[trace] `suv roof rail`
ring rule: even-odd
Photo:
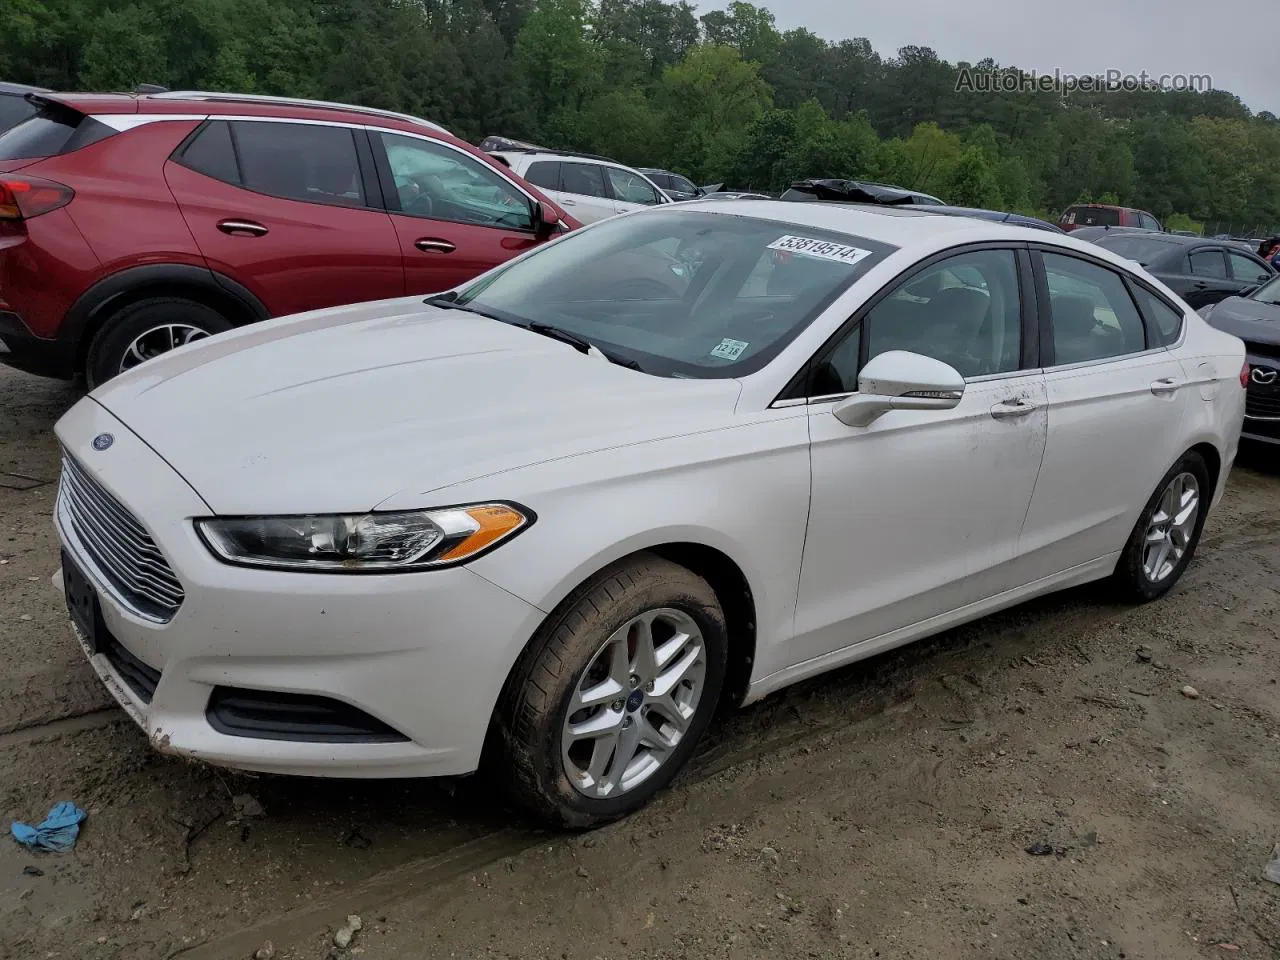
[[[528,146],[493,148],[485,152],[494,153],[539,153],[557,156],[571,157],[613,163],[619,163],[612,158],[599,155],[581,152]]]
[[[200,91],[166,91],[146,94],[152,99],[171,100],[199,100],[234,103],[239,102],[273,105],[307,107],[340,110],[399,120],[427,127],[440,132],[448,132],[443,126],[421,118],[399,112],[340,102],[257,94]]]

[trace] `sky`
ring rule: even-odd
[[[866,36],[881,56],[893,56],[902,45],[931,46],[943,60],[975,62],[991,56],[998,64],[1046,73],[1101,74],[1113,69],[1125,74],[1211,75],[1214,87],[1235,93],[1255,112],[1267,110],[1280,116],[1280,76],[1276,70],[1276,44],[1280,31],[1280,2],[1273,0],[1041,0],[753,0],[773,11],[780,31],[802,26],[829,40]],[[699,13],[728,6],[726,0],[698,0]]]

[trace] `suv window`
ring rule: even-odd
[[[966,378],[1013,371],[1021,366],[1021,302],[1015,254],[1006,250],[985,250],[961,254],[927,267],[880,302],[816,367],[809,395],[816,396],[854,392],[857,388],[859,338],[867,338],[867,360],[889,350],[906,350],[947,362]]]
[[[574,162],[561,162],[561,191],[572,194],[602,198],[608,198],[604,180],[604,169],[598,165]]]
[[[353,134],[351,129],[314,124],[242,121],[233,121],[231,127],[240,165],[242,184],[247,189],[287,199],[347,206],[363,206],[365,202]]]
[[[560,163],[556,161],[536,161],[530,165],[524,176],[525,180],[543,189],[552,190],[560,190]]]
[[[1194,275],[1221,278],[1227,278],[1227,271],[1222,251],[1218,249],[1197,250],[1189,255],[1191,270]]]
[[[1067,256],[1047,252],[1042,254],[1050,296],[1050,310],[1053,329],[1054,365],[1063,365],[1110,358],[1140,352],[1146,348],[1145,326],[1120,274],[1106,268]]]
[[[7,130],[21,121],[29,117],[35,112],[35,108],[22,96],[0,95],[0,131]]]
[[[0,135],[0,161],[20,159],[40,159],[73,152],[114,134],[113,129],[97,120],[70,108],[50,103],[30,117]]]
[[[1144,228],[1157,231],[1161,229],[1159,222],[1152,216],[1144,212],[1139,212],[1139,224]]]
[[[1080,226],[1121,226],[1119,211],[1109,208],[1085,206],[1073,206],[1064,211],[1063,222]]]
[[[633,172],[613,167],[607,167],[606,170],[615,199],[623,202],[647,205],[655,205],[663,202],[662,198],[649,183]]]
[[[1272,274],[1260,263],[1242,254],[1228,251],[1227,255],[1232,273],[1235,279],[1244,283],[1253,284],[1268,280]]]
[[[378,136],[385,148],[396,191],[392,201],[402,213],[439,220],[475,225],[532,230],[533,225],[532,205],[529,199],[512,184],[486,165],[450,147],[429,140],[381,132]]]
[[[668,186],[676,191],[684,193],[697,194],[697,187],[689,180],[682,177],[673,175],[668,177]]]
[[[211,121],[197,131],[195,136],[182,151],[176,161],[193,170],[222,181],[238,185],[241,181],[239,166],[228,123],[224,121]]]
[[[1143,288],[1135,285],[1135,293],[1141,307],[1153,321],[1159,333],[1159,345],[1167,346],[1176,342],[1180,334],[1183,320],[1182,313],[1172,308],[1162,299]]]

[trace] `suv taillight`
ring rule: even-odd
[[[29,219],[60,208],[71,202],[75,195],[71,188],[59,183],[41,178],[0,174],[0,221],[12,221]]]
[[[1240,374],[1240,383],[1241,387],[1247,389],[1250,378],[1251,369],[1247,361],[1243,365]]]

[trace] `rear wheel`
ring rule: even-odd
[[[126,306],[108,318],[90,343],[85,366],[86,381],[90,389],[156,356],[188,343],[231,329],[234,325],[219,312],[203,304],[183,298],[164,297],[142,300]]]
[[[494,759],[513,799],[536,816],[562,826],[582,828],[617,819],[643,806],[679,773],[715,712],[725,673],[727,641],[724,616],[713,589],[691,571],[655,556],[641,555],[598,576],[578,590],[541,630],[515,670],[498,716],[502,754]]]
[[[1135,602],[1147,602],[1163,596],[1176,584],[1191,561],[1199,541],[1212,493],[1208,469],[1202,457],[1194,452],[1187,452],[1163,478],[1145,507],[1133,530],[1113,576],[1113,582],[1125,599]]]

